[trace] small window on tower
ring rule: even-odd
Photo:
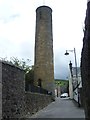
[[[41,87],[42,86],[41,83],[41,79],[38,79],[38,86]]]

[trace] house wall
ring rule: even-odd
[[[81,70],[80,70],[80,67],[77,68],[77,74],[78,74],[78,78],[76,78],[76,68],[75,67],[72,67],[72,74],[73,74],[73,76],[71,76],[71,72],[70,72],[70,77],[69,77],[69,94],[70,94],[70,98],[73,98],[78,103],[78,106],[82,106],[83,103],[82,102],[83,101],[82,99],[84,98],[82,97],[82,90],[81,90],[82,88]],[[77,83],[78,82],[78,84]],[[78,80],[78,81],[77,81]],[[78,85],[78,86],[77,86]],[[78,88],[77,88],[78,87]]]
[[[72,78],[70,76],[69,81],[69,93],[70,99],[73,99],[73,87],[72,82]]]
[[[76,102],[78,102],[78,89],[76,88],[73,92],[73,97]]]

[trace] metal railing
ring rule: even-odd
[[[35,86],[31,84],[29,84],[25,86],[25,91],[30,91],[30,92],[43,94],[52,95],[52,92],[49,92],[49,91],[38,86]]]

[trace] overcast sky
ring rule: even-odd
[[[73,50],[75,46],[76,50],[77,58],[77,63],[79,67],[80,65],[81,52],[83,41],[83,30],[85,17],[86,11],[86,6],[87,0],[0,0],[0,57],[8,57],[8,59],[13,56],[15,57],[27,59],[29,58],[31,60],[30,64],[33,65],[34,63],[34,53],[35,33],[35,25],[36,13],[35,11],[37,7],[44,5],[46,5],[52,8],[53,12],[52,11],[53,23],[53,35],[54,55],[54,68],[55,78],[62,79],[66,79],[68,76],[68,66],[70,59],[72,62],[74,66],[74,52],[70,52],[69,56],[65,56],[64,54],[66,50]]]

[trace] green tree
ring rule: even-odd
[[[32,67],[29,65],[30,61],[28,58],[26,61],[23,59],[19,59],[16,57],[11,57],[10,59],[10,63],[14,64],[14,65],[19,67],[23,69],[25,71],[25,75],[26,74],[30,71]]]
[[[25,85],[27,86],[29,84],[33,84],[34,78],[34,66],[31,66],[29,65],[30,61],[28,58],[26,61],[23,59],[19,60],[18,58],[12,57],[11,56],[10,61],[11,63],[21,68],[25,71]]]
[[[26,85],[31,84],[33,84],[34,80],[34,70],[32,65],[32,69],[25,75],[25,79],[26,81],[25,80],[26,84]]]
[[[30,60],[29,59],[25,60],[23,59],[19,59],[16,57],[11,57],[10,60],[7,60],[7,58],[1,58],[2,61],[5,61],[10,63],[18,67],[22,68],[25,72],[25,82],[26,86],[29,84],[33,84],[34,78],[34,66],[28,65],[30,64]]]

